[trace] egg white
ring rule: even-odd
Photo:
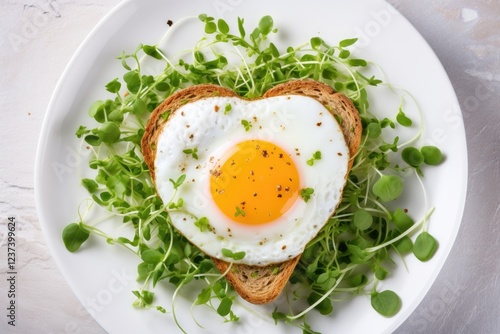
[[[289,95],[249,101],[234,97],[216,97],[199,100],[182,106],[171,115],[158,138],[155,163],[156,187],[159,195],[165,203],[182,198],[184,202],[182,210],[169,210],[172,222],[180,232],[205,253],[220,259],[253,265],[263,265],[282,262],[301,254],[305,246],[318,232],[333,213],[340,200],[347,176],[349,152],[339,124],[324,106],[312,98],[296,95]],[[300,175],[300,188],[313,188],[314,192],[307,204],[300,196],[295,203],[283,216],[268,224],[249,226],[235,222],[220,212],[210,193],[210,172],[228,149],[243,141],[257,139],[272,142],[291,154]],[[224,248],[237,252],[246,252],[242,260],[236,261],[224,257],[220,251]],[[194,224],[196,218],[207,217],[213,230],[203,232]],[[187,177],[176,193],[169,179],[176,180],[183,173]],[[317,150],[323,156],[311,166],[306,163]],[[196,159],[182,151],[194,148],[198,150]],[[253,126],[247,131],[241,123],[242,119],[248,121]],[[227,104],[231,104],[231,110],[226,115],[224,111]]]

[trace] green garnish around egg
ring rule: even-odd
[[[198,148],[193,148],[191,149],[184,149],[183,152],[184,153],[191,156],[193,158],[197,160],[198,158]]]
[[[245,131],[249,132],[252,127],[252,125],[250,121],[246,120],[241,120],[241,124],[242,124],[245,130]]]
[[[244,258],[246,254],[242,251],[238,252],[234,252],[228,249],[224,248],[221,251],[222,255],[223,255],[234,260],[240,260]]]
[[[440,164],[445,158],[436,146],[421,146],[419,140],[423,130],[411,112],[412,104],[422,118],[416,102],[406,92],[378,79],[370,62],[356,57],[351,47],[357,42],[357,38],[345,39],[333,45],[318,36],[301,45],[282,48],[275,44],[272,35],[278,33],[271,16],[263,16],[254,29],[247,30],[243,18],[238,18],[235,29],[225,21],[203,14],[199,17],[206,35],[193,47],[191,60],[169,58],[155,45],[140,45],[131,53],[122,52],[118,57],[124,69],[122,77],[113,79],[104,87],[109,97],[95,102],[89,107],[89,115],[95,122],[95,126],[80,126],[75,134],[92,152],[88,167],[96,176],[81,180],[90,197],[78,208],[78,221],[68,224],[61,234],[67,251],[76,252],[92,237],[103,237],[107,243],[121,246],[136,254],[141,261],[137,268],[139,288],[131,292],[137,297],[134,306],[167,313],[167,309],[156,302],[154,290],[166,286],[157,284],[162,281],[171,283],[174,297],[184,288],[204,284],[192,305],[206,305],[228,322],[239,320],[232,307],[236,294],[232,287],[214,267],[212,260],[191,243],[171,225],[170,213],[184,211],[184,198],[177,196],[189,176],[185,174],[169,179],[176,195],[166,204],[158,198],[140,149],[145,124],[151,113],[164,99],[187,85],[211,83],[229,87],[242,97],[249,99],[259,97],[277,84],[291,80],[308,78],[324,82],[348,97],[359,112],[363,123],[362,145],[353,160],[353,165],[336,212],[312,241],[306,247],[290,280],[290,290],[299,301],[306,301],[308,305],[296,314],[289,313],[296,305],[274,310],[270,316],[276,321],[296,326],[307,332],[314,332],[304,315],[314,310],[325,316],[335,311],[335,303],[340,299],[370,295],[371,304],[375,311],[385,316],[392,316],[399,310],[401,301],[396,293],[390,290],[379,291],[376,284],[390,276],[389,263],[394,263],[396,258],[412,253],[421,261],[429,261],[438,249],[438,241],[427,231],[426,224],[434,209],[424,208],[425,214],[416,221],[403,209],[389,206],[405,192],[404,179],[410,175],[420,180],[426,168]],[[370,107],[368,96],[388,87],[401,97],[401,104],[391,109],[393,116],[381,119],[375,116]],[[90,220],[88,214],[96,204],[134,230],[133,236],[119,236],[96,227],[102,219]],[[144,56],[164,63],[164,71],[153,76],[141,73],[140,60]],[[242,55],[240,64],[231,64],[223,53],[213,51],[216,45],[237,49]],[[212,227],[206,217],[193,217],[192,222],[202,233],[210,233]],[[221,254],[236,261],[245,257],[245,252],[236,252],[223,248]],[[402,127],[416,132],[413,137],[403,142],[397,131]],[[306,203],[314,194],[314,188],[302,188],[299,194]],[[321,160],[321,152],[316,150],[306,163],[311,166]],[[198,160],[198,148],[190,147],[182,152]],[[168,310],[181,330],[185,332],[175,315],[175,302]],[[241,124],[247,133],[252,127],[251,121],[242,120]],[[225,104],[224,115],[232,113],[232,104]],[[245,216],[245,211],[236,206],[235,216]],[[170,117],[170,111],[160,116],[164,122]],[[337,122],[342,125],[342,117],[335,115]]]
[[[313,166],[316,160],[321,160],[321,151],[315,151],[313,154],[312,158],[306,161],[308,162],[306,162],[309,166]]]
[[[314,189],[312,188],[304,188],[300,190],[300,195],[306,203],[311,199],[311,197],[314,193]]]
[[[234,217],[236,217],[240,216],[245,217],[246,215],[244,210],[237,206],[236,205],[236,210],[234,214]]]
[[[229,102],[227,105],[226,103],[224,110],[224,114],[226,115],[232,110],[232,106]]]

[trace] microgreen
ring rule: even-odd
[[[356,227],[360,230],[363,231],[367,229],[372,225],[373,219],[373,218],[367,211],[363,210],[357,210],[354,214],[353,218],[353,222]]]
[[[119,92],[119,91],[121,87],[121,83],[120,83],[118,78],[115,78],[114,80],[110,82],[105,86],[107,91],[112,92],[110,93],[115,93]]]
[[[381,133],[382,133],[382,129],[379,123],[373,122],[374,123],[369,123],[367,127],[366,128],[367,134],[370,138],[374,139],[380,137]]]
[[[413,248],[413,243],[411,239],[407,235],[400,240],[395,243],[395,247],[396,251],[400,254],[405,254],[411,252]]]
[[[394,292],[390,290],[386,290],[381,292],[373,292],[371,296],[371,303],[373,308],[378,312],[386,317],[390,317],[396,314],[400,307],[401,302],[399,296]]]
[[[207,217],[202,217],[194,222],[194,225],[198,227],[201,232],[210,231],[212,228]]]
[[[237,261],[242,259],[245,257],[246,253],[242,251],[238,252],[234,252],[228,249],[224,248],[222,249],[221,250],[223,256],[224,254],[224,256],[232,259]]]
[[[411,166],[416,168],[420,166],[424,161],[424,157],[421,152],[417,148],[413,147],[409,146],[411,147],[406,147],[401,153],[402,159]]]
[[[191,157],[197,160],[198,158],[198,150],[197,148],[193,148],[191,149],[187,149],[183,150],[183,153],[190,155],[191,155]]]
[[[407,230],[411,227],[413,226],[414,222],[412,218],[405,212],[401,208],[397,208],[394,213],[392,217],[393,217],[393,221],[397,228],[402,232],[406,231]]]
[[[346,39],[339,42],[339,46],[342,48],[348,47],[355,44],[356,43],[358,39],[357,38],[354,38],[350,39]]]
[[[301,45],[283,48],[273,42],[271,35],[278,33],[272,16],[263,16],[252,30],[246,26],[243,18],[237,18],[237,29],[223,19],[201,14],[198,18],[202,23],[204,35],[193,47],[190,57],[167,57],[158,46],[141,44],[130,53],[122,52],[117,58],[124,72],[104,85],[104,93],[110,95],[90,104],[88,114],[95,125],[80,125],[74,135],[92,147],[88,167],[95,176],[82,178],[82,185],[89,195],[86,212],[78,212],[80,219],[63,230],[62,237],[65,247],[72,252],[78,251],[92,235],[104,238],[107,243],[120,246],[136,254],[141,261],[137,267],[137,279],[143,286],[132,292],[136,299],[134,307],[155,309],[166,314],[165,306],[155,305],[155,289],[160,281],[170,282],[174,289],[170,314],[184,333],[176,317],[174,298],[184,287],[193,286],[200,289],[192,305],[206,305],[228,322],[237,321],[238,317],[232,310],[237,295],[222,273],[218,272],[209,256],[205,255],[174,228],[170,221],[172,210],[186,211],[184,199],[178,196],[165,203],[158,197],[141,153],[141,140],[145,132],[144,127],[153,110],[166,98],[185,86],[208,83],[225,86],[247,99],[260,97],[269,89],[280,83],[295,79],[314,79],[324,82],[348,97],[359,111],[363,128],[361,144],[346,181],[341,202],[335,213],[305,249],[290,279],[292,298],[286,298],[289,303],[307,301],[308,307],[288,305],[285,310],[275,309],[272,315],[275,322],[284,322],[297,327],[305,333],[316,333],[306,321],[306,314],[313,310],[326,315],[335,312],[335,302],[361,294],[371,294],[371,307],[384,316],[392,316],[399,310],[401,301],[392,290],[376,291],[376,282],[390,275],[387,263],[395,263],[393,257],[411,253],[421,261],[428,261],[437,251],[437,240],[424,230],[412,242],[413,234],[429,217],[433,210],[416,222],[403,208],[388,208],[385,203],[401,198],[406,170],[414,168],[420,178],[423,165],[439,165],[444,159],[441,151],[436,146],[419,146],[417,142],[422,132],[418,124],[404,113],[407,102],[390,109],[395,118],[377,118],[371,111],[369,95],[385,87],[391,88],[402,100],[405,93],[380,80],[371,70],[376,68],[355,51],[356,38],[344,39],[335,44],[329,44],[325,37],[314,36]],[[134,231],[133,236],[112,236],[94,226],[107,217],[91,221],[86,216],[93,205],[99,206]],[[149,58],[164,64],[163,71],[152,75],[142,73],[141,58]],[[207,218],[192,216],[192,222],[201,233],[214,231]],[[397,129],[408,126],[408,131],[419,131],[412,139],[400,145]],[[217,45],[233,51],[241,57],[241,63],[232,63],[224,53],[218,52]],[[223,248],[222,255],[236,261],[243,259],[246,253]],[[176,179],[168,179],[176,193],[186,181],[187,175],[183,174]],[[299,195],[307,203],[314,194],[314,188],[302,188]],[[197,146],[182,149],[189,158],[199,159]],[[319,150],[305,163],[312,166],[322,158]],[[241,124],[246,131],[251,131],[252,122],[242,119]],[[244,209],[236,207],[234,217],[245,216]],[[224,107],[224,114],[229,114],[234,107],[229,102]],[[165,122],[171,114],[170,109],[159,116]],[[345,122],[340,115],[334,115],[341,126]],[[288,314],[293,308],[303,310],[296,314]],[[408,166],[394,163],[401,158]],[[190,103],[186,98],[181,104]]]
[[[398,147],[397,145],[399,141],[399,137],[397,135],[393,140],[393,142],[391,143],[385,143],[381,145],[379,147],[382,152],[386,152],[390,150],[393,152],[397,152],[398,151]]]
[[[400,108],[398,113],[396,117],[397,122],[401,125],[407,127],[411,126],[413,123],[411,119],[406,116],[406,115],[401,108]]]
[[[300,190],[300,195],[306,203],[310,200],[311,197],[314,193],[314,189],[312,188],[304,188]]]
[[[425,164],[430,165],[439,165],[443,160],[443,156],[440,149],[438,147],[434,146],[423,146],[420,150],[423,156]]]
[[[245,217],[246,213],[245,215],[244,209],[243,211],[240,207],[236,206],[236,211],[234,215],[236,217],[240,216]]]
[[[98,136],[100,140],[104,143],[117,143],[120,138],[120,130],[119,126],[115,123],[111,122],[105,122],[99,129],[97,133]]]
[[[437,242],[433,236],[427,232],[421,232],[417,237],[414,243],[413,248],[413,252],[417,258],[421,261],[427,261],[431,259],[435,252],[437,248]]]
[[[182,174],[178,179],[174,181],[173,179],[169,179],[169,180],[172,184],[175,190],[177,190],[184,182],[186,178],[186,174]]]
[[[247,132],[252,128],[252,124],[247,120],[241,120],[241,124],[242,124],[246,132],[247,130]]]
[[[231,310],[232,303],[232,299],[227,297],[223,298],[219,305],[217,309],[217,313],[222,316],[225,316],[229,314]]]
[[[161,53],[156,46],[148,45],[143,45],[142,50],[143,48],[144,53],[151,57],[152,57],[159,60],[162,59],[162,55]]]
[[[182,208],[184,206],[184,202],[183,198],[178,198],[177,202],[170,202],[168,206],[167,206],[169,210],[174,210]]]
[[[224,112],[225,115],[229,114],[229,113],[232,109],[232,105],[229,103],[225,105]]]
[[[321,160],[321,152],[319,151],[315,151],[313,154],[311,159],[307,160],[307,165],[312,166],[314,165],[315,161],[320,160]]]
[[[386,202],[394,200],[402,193],[403,189],[403,182],[399,176],[391,175],[382,175],[373,185],[372,192],[377,196],[383,201]]]
[[[99,186],[96,181],[95,181],[92,179],[85,178],[83,179],[82,180],[82,185],[87,189],[90,194],[94,193],[99,187]]]
[[[68,251],[73,252],[77,251],[81,246],[90,236],[90,231],[86,230],[82,223],[74,223],[67,225],[64,229],[62,233],[62,237],[65,245]]]

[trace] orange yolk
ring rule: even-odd
[[[242,224],[253,225],[269,223],[283,215],[294,203],[298,196],[300,183],[297,167],[289,154],[275,144],[260,140],[248,140],[238,144],[227,152],[225,161],[221,161],[215,170],[211,170],[210,187],[212,196],[219,209],[229,218]]]

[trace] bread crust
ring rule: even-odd
[[[242,298],[253,304],[264,304],[275,300],[281,293],[293,272],[300,258],[300,255],[287,261],[263,266],[256,266],[226,262],[216,258],[212,258],[215,265],[221,273],[226,273],[226,278]],[[293,80],[273,87],[260,98],[288,95],[299,95],[311,97],[323,104],[337,120],[343,132],[350,154],[348,170],[352,167],[353,161],[360,145],[362,128],[360,116],[352,102],[344,95],[335,91],[332,87],[320,82],[312,80]],[[218,96],[223,97],[239,97],[234,91],[220,86],[209,84],[190,86],[175,93],[169,97],[154,110],[145,128],[145,132],[141,143],[141,147],[145,162],[148,167],[153,183],[155,180],[155,150],[159,136],[170,115],[174,114],[184,104],[206,98]]]

